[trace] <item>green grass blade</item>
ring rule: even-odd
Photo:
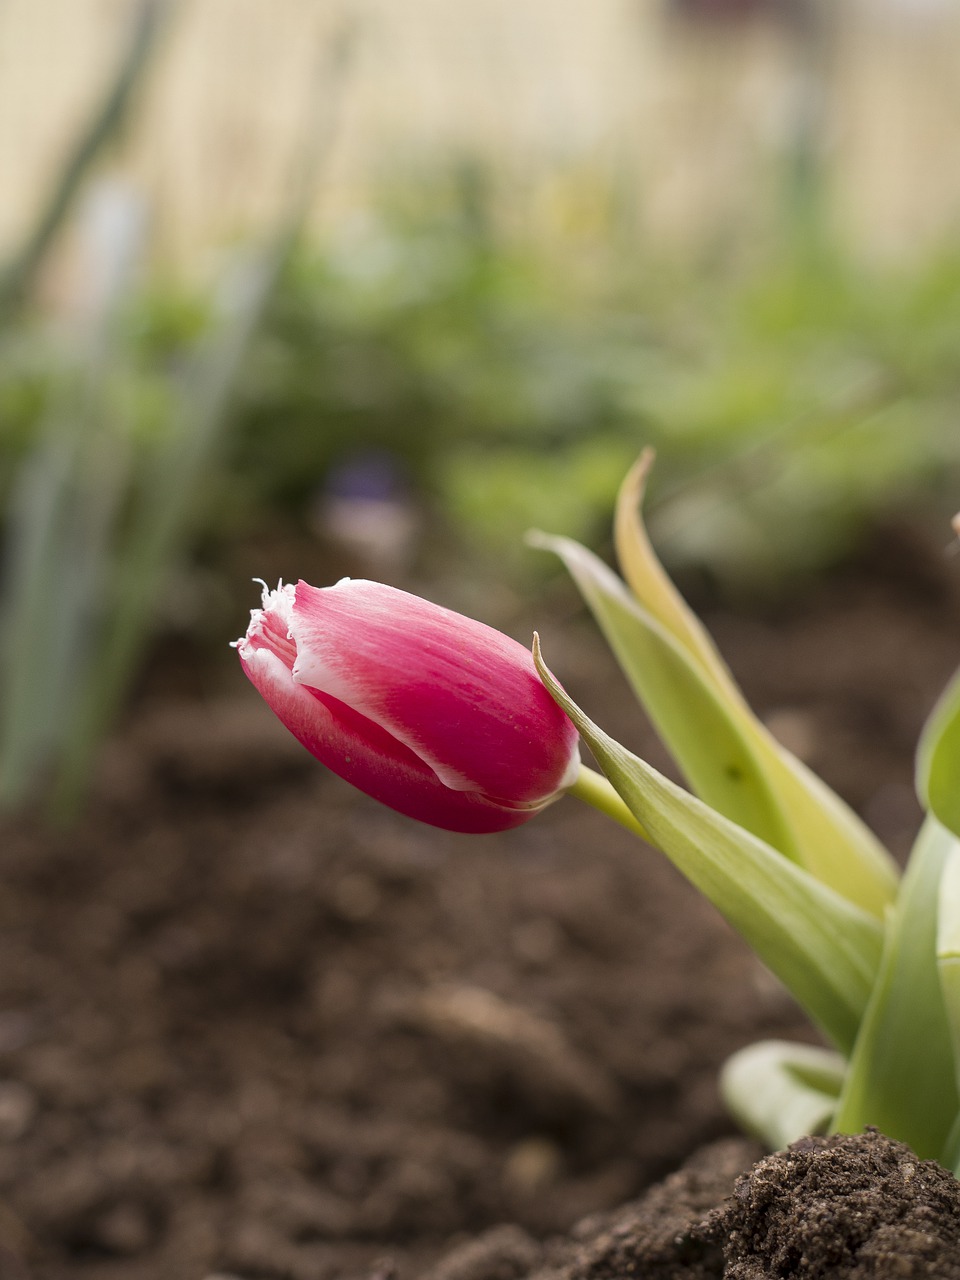
[[[118,710],[154,624],[156,604],[190,532],[192,516],[204,484],[209,481],[211,464],[226,423],[231,394],[282,263],[273,245],[267,254],[249,265],[243,287],[211,350],[189,385],[181,414],[159,456],[141,460],[140,499],[133,509],[130,527],[118,552],[109,602],[94,665],[84,686],[66,742],[55,792],[56,807],[69,817],[75,811],[86,788],[96,746]]]
[[[109,543],[125,475],[125,442],[115,429],[106,394],[107,366],[91,359],[83,369],[66,380],[40,439],[25,461],[15,483],[8,520],[2,607],[5,624],[0,680],[0,807],[15,806],[26,798],[60,748],[89,668],[98,613],[98,601],[109,558]]]
[[[8,522],[2,600],[5,621],[0,666],[0,806],[16,805],[23,797],[48,750],[57,712],[57,700],[68,688],[55,654],[64,636],[73,639],[73,609],[64,621],[63,573],[70,566],[63,553],[70,548],[68,499],[70,474],[76,445],[59,430],[49,429],[26,461],[15,483]]]
[[[748,832],[668,780],[599,729],[567,695],[544,665],[536,639],[533,653],[540,675],[552,696],[575,723],[614,788],[662,852],[714,904],[837,1047],[846,1052],[852,1046],[874,980],[882,946],[882,928],[876,920]]]

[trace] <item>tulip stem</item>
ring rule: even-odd
[[[574,784],[569,789],[568,794],[576,797],[605,814],[635,834],[646,840],[650,840],[649,835],[624,802],[606,777],[582,764],[579,775]]]

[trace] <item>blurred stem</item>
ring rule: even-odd
[[[784,0],[782,11],[792,38],[793,52],[792,90],[788,123],[789,132],[784,180],[784,207],[787,224],[794,246],[806,260],[821,256],[825,243],[823,146],[825,103],[833,18],[823,0]]]
[[[216,454],[228,425],[229,415],[252,345],[307,216],[336,133],[345,73],[350,67],[351,30],[345,27],[322,53],[312,83],[312,93],[283,208],[272,236],[252,259],[239,264],[224,286],[221,324],[181,388],[181,411],[166,447],[152,460],[121,549],[110,596],[108,616],[100,633],[96,665],[83,690],[75,721],[71,724],[53,794],[53,807],[62,821],[74,817],[87,789],[97,746],[119,710],[156,619],[156,607],[186,546]]]
[[[648,833],[633,815],[607,778],[585,765],[581,765],[580,774],[568,793],[598,810],[643,839],[650,840]]]
[[[163,20],[172,6],[174,0],[141,0],[131,40],[112,82],[81,132],[75,139],[70,153],[58,173],[45,205],[29,232],[23,245],[0,271],[0,322],[9,320],[24,300],[39,264],[57,233],[92,163],[105,144],[122,124],[154,45]]]

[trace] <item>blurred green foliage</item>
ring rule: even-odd
[[[869,269],[837,253],[799,256],[783,243],[742,262],[686,270],[646,260],[639,244],[628,261],[612,252],[585,286],[583,273],[563,273],[553,253],[494,233],[484,218],[448,202],[446,214],[415,218],[396,210],[351,224],[324,247],[300,247],[288,263],[239,374],[222,449],[205,490],[217,499],[197,514],[199,535],[212,544],[263,527],[280,514],[304,526],[330,467],[361,449],[392,453],[457,553],[491,559],[512,575],[533,571],[521,538],[531,525],[552,528],[597,545],[605,540],[611,503],[621,476],[642,445],[654,444],[660,454],[650,504],[652,530],[669,562],[698,562],[728,581],[765,584],[841,556],[867,519],[890,504],[954,503],[960,477],[960,251],[949,250],[912,269]],[[188,366],[210,334],[212,302],[168,286],[144,291],[129,304],[119,341],[125,346],[117,395],[144,449],[170,428],[170,374]],[[4,422],[2,498],[13,455],[27,451],[63,375],[63,353],[22,333],[8,334],[0,350],[0,409]]]
[[[557,278],[550,263],[528,247],[497,243],[469,216],[454,216],[415,226],[370,219],[351,228],[324,253],[306,251],[292,263],[248,368],[232,439],[235,474],[255,486],[257,499],[283,505],[307,503],[330,463],[363,445],[391,451],[410,472],[423,499],[476,549],[508,554],[516,566],[520,533],[538,518],[572,521],[578,530],[596,518],[642,437],[633,407],[621,392],[618,367],[642,362],[645,348],[623,329],[622,319]]]
[[[494,239],[483,220],[457,213],[416,224],[370,218],[321,251],[305,251],[292,262],[252,357],[240,397],[230,452],[234,480],[252,506],[303,507],[332,461],[363,444],[392,450],[412,472],[420,493],[465,548],[519,574],[527,563],[521,536],[531,526],[544,526],[596,544],[605,539],[611,503],[621,476],[642,445],[655,444],[660,457],[652,496],[652,526],[667,560],[699,562],[729,581],[767,583],[842,555],[867,519],[887,505],[929,500],[933,490],[954,506],[960,473],[960,359],[960,254],[953,250],[909,270],[868,269],[837,253],[802,254],[783,242],[744,263],[684,271],[646,259],[640,244],[629,257],[611,253],[588,287],[547,252]]]
[[[0,330],[0,510],[7,532],[5,696],[0,752],[0,797],[15,798],[70,722],[60,787],[72,802],[81,794],[95,747],[135,673],[147,638],[169,613],[172,568],[202,557],[207,603],[239,537],[253,545],[277,527],[315,537],[318,499],[338,466],[367,450],[393,459],[411,504],[425,515],[429,564],[518,586],[552,569],[522,543],[531,526],[561,532],[603,550],[617,485],[641,447],[653,443],[659,454],[648,510],[653,539],[669,564],[696,565],[737,588],[780,587],[844,554],[868,520],[899,505],[955,511],[960,490],[960,248],[908,269],[869,268],[823,243],[789,237],[685,266],[619,231],[607,244],[541,241],[497,226],[475,178],[460,178],[430,200],[390,202],[318,244],[296,243],[289,226],[263,255],[244,299],[162,283],[124,288],[101,318],[102,333],[82,338],[26,312]],[[180,576],[178,625],[201,618]]]

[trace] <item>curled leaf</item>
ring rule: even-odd
[[[840,1054],[816,1046],[776,1040],[756,1043],[737,1052],[725,1063],[721,1076],[721,1090],[731,1114],[746,1131],[761,1139],[774,1150],[782,1149],[805,1135],[825,1132],[836,1107],[843,1083],[845,1060]]]

